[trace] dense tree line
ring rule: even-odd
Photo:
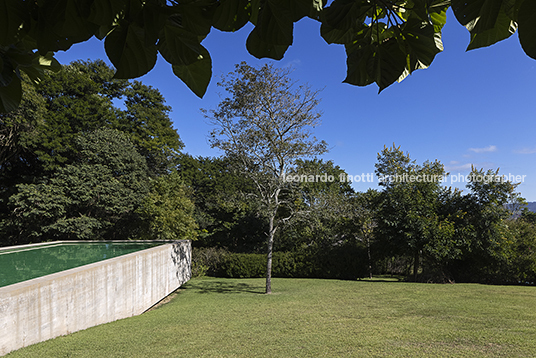
[[[257,145],[263,154],[253,163],[236,151],[228,150],[225,156],[212,158],[194,157],[180,152],[183,145],[168,116],[170,109],[158,91],[139,82],[113,79],[113,71],[100,61],[73,63],[57,73],[49,73],[37,87],[29,85],[19,109],[0,116],[0,245],[6,245],[62,239],[173,239],[194,238],[198,262],[208,273],[241,275],[242,267],[249,267],[248,272],[259,272],[256,266],[266,249],[267,239],[273,240],[274,273],[291,276],[353,278],[385,274],[398,274],[413,280],[437,282],[460,281],[493,282],[534,282],[536,278],[536,215],[526,210],[514,216],[509,208],[519,208],[523,201],[516,192],[516,184],[503,180],[498,172],[472,168],[466,193],[444,186],[440,179],[447,173],[439,161],[418,164],[398,147],[385,147],[378,155],[376,174],[380,183],[379,189],[356,193],[346,179],[348,173],[331,161],[296,156],[281,165],[273,155],[282,145],[271,148],[270,131],[261,134],[269,141],[254,140],[262,131],[243,121],[233,130],[237,133],[245,128],[252,135],[240,148],[250,150]],[[251,84],[234,83],[232,88],[249,107],[231,101],[212,114],[226,120],[252,114],[257,108],[247,91]],[[260,199],[259,187],[274,184],[281,205],[272,208]],[[251,81],[262,76],[243,64],[236,68]],[[321,144],[322,153],[325,142],[309,141],[298,130],[296,146]],[[278,122],[268,122],[268,130],[278,129]],[[261,159],[277,165],[273,167],[262,165]],[[219,146],[228,146],[226,141],[215,142]],[[276,231],[269,221],[279,222]],[[412,176],[428,180],[408,180]]]
[[[468,176],[467,193],[443,185],[440,180],[410,181],[410,175],[441,178],[446,174],[443,165],[437,161],[418,164],[398,147],[385,147],[378,155],[377,171],[378,179],[383,178],[379,189],[362,193],[354,191],[348,182],[337,180],[346,172],[332,162],[315,159],[299,161],[295,173],[338,178],[332,181],[304,181],[294,188],[293,198],[301,213],[285,224],[275,238],[275,275],[356,278],[372,275],[393,274],[424,282],[470,282],[505,283],[534,282],[536,278],[536,215],[526,210],[516,217],[505,204],[522,203],[523,199],[515,192],[516,185],[503,179],[498,172],[474,168]],[[245,276],[262,274],[261,257],[244,255],[244,253],[261,254],[265,221],[259,220],[257,224],[241,222],[238,215],[215,231],[208,230],[195,244],[199,261],[211,274]],[[254,202],[248,204],[248,186],[239,187],[235,185],[241,178],[239,172],[226,171],[228,185],[224,195],[233,197],[251,210],[253,217],[257,209]],[[223,158],[189,158],[190,161],[219,163]],[[209,181],[213,174],[199,175],[200,171],[195,171],[199,176],[190,183]],[[211,206],[212,216],[218,211],[227,212],[227,205]],[[249,245],[251,237],[256,237],[258,245]],[[385,179],[396,175],[405,180]],[[227,226],[229,235],[222,235]],[[238,251],[242,256],[230,254]]]

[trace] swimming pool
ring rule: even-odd
[[[6,261],[15,260],[15,271],[26,271],[21,277],[27,280],[0,287],[0,351],[0,356],[22,347],[97,325],[143,313],[191,278],[191,243],[188,239],[170,242],[147,242],[151,247],[143,249],[141,245],[130,246],[131,242],[121,249],[115,242],[76,242],[83,245],[104,244],[104,248],[91,247],[92,255],[85,252],[71,242],[57,242],[45,244],[28,245],[0,249],[1,256],[8,257],[12,254],[22,253],[31,259],[24,262],[11,257]],[[39,266],[45,269],[62,269],[53,260],[65,263],[75,263],[77,267],[65,269],[56,273],[45,274]],[[82,264],[82,259],[98,260],[92,263]],[[41,257],[32,255],[44,252],[49,253]],[[41,276],[29,278],[28,273]],[[123,249],[136,251],[128,253]],[[113,254],[121,255],[109,258]]]
[[[86,242],[55,242],[4,248],[0,248],[0,287],[9,285],[54,273],[119,256],[161,245],[164,242],[130,241],[104,241]]]

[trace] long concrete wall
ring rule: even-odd
[[[0,355],[4,355],[11,351],[36,343],[104,323],[140,314],[157,303],[191,278],[191,241],[177,241],[141,251],[72,269],[0,288]]]

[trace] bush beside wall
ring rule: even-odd
[[[272,277],[280,277],[324,278],[353,279],[367,276],[367,269],[366,257],[362,249],[344,245],[321,249],[310,247],[294,252],[274,252],[272,266]],[[194,248],[193,253],[193,277],[205,275],[234,278],[245,278],[264,277],[266,273],[266,254],[232,253],[222,249],[208,248]]]

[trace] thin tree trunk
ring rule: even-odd
[[[266,294],[270,294],[272,293],[271,286],[271,281],[272,259],[272,255],[274,235],[275,234],[274,229],[274,217],[270,215],[269,222],[269,232],[268,236],[267,255],[266,278]]]
[[[417,278],[419,266],[420,266],[419,257],[419,250],[417,250],[415,251],[414,262],[414,281],[417,282]]]
[[[372,261],[370,247],[370,238],[367,237],[367,248],[368,260],[369,278],[371,279],[373,278],[372,271]]]

